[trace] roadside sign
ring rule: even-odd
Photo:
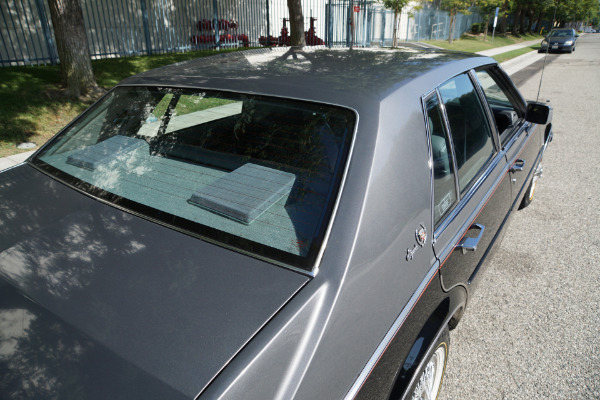
[[[353,7],[354,12],[356,13],[360,12],[360,6],[356,5]]]
[[[493,25],[492,42],[493,44],[495,34],[495,30],[497,23],[499,8],[500,7],[496,7],[495,14],[494,22]]]
[[[499,7],[496,7],[495,14],[495,16],[493,26],[495,28],[497,24],[498,15],[499,9]]]

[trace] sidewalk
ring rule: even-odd
[[[543,58],[545,54],[540,54],[535,51],[530,52],[504,62],[500,64],[507,74],[510,76],[539,60]],[[541,39],[534,40],[507,46],[499,47],[492,49],[478,52],[475,54],[492,57],[492,56],[523,48],[541,43]]]
[[[544,54],[539,54],[533,51],[502,63],[501,65],[508,75],[511,75],[526,67],[544,57]],[[538,39],[539,40],[528,41],[513,45],[505,46],[479,52],[475,53],[489,57],[540,43],[542,41]],[[18,164],[24,161],[36,150],[18,154],[3,158],[0,158],[0,171]]]
[[[0,158],[0,171],[13,166],[21,163],[26,160],[29,156],[35,152],[35,150],[31,151],[17,154],[3,158]]]

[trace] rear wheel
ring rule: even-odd
[[[416,375],[416,379],[411,388],[406,399],[415,400],[433,400],[437,399],[441,388],[448,356],[449,344],[449,332],[447,326],[442,332],[440,336],[428,354],[425,362]]]

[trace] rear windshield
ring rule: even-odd
[[[292,100],[213,91],[147,87],[117,87],[52,141],[32,163],[43,170],[83,191],[143,216],[218,244],[285,265],[311,270],[323,240],[339,188],[355,123],[355,112],[339,107]]]

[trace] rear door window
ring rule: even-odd
[[[492,134],[485,111],[473,84],[467,73],[453,78],[441,85],[439,89],[446,111],[455,154],[460,192],[464,193],[469,187],[495,153]]]

